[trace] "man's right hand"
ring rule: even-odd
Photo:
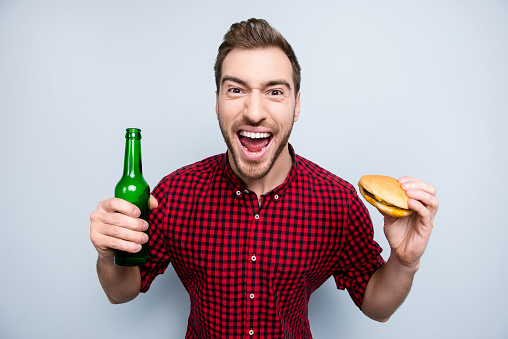
[[[122,199],[116,198],[110,198],[99,203],[97,208],[90,216],[91,223],[90,228],[90,237],[93,244],[97,250],[99,255],[102,259],[113,260],[114,254],[114,250],[120,250],[133,253],[138,252],[141,248],[141,244],[148,242],[148,237],[143,231],[148,230],[148,223],[139,218],[141,212],[136,206]],[[154,197],[150,196],[149,204],[151,209],[157,208],[158,204]]]

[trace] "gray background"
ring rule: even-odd
[[[436,185],[441,203],[431,240],[409,298],[388,323],[381,325],[363,316],[345,292],[337,291],[331,279],[312,296],[309,309],[310,324],[315,338],[501,338],[508,338],[507,289],[508,281],[506,203],[507,181],[508,33],[508,1],[258,1],[247,3],[240,1],[0,1],[0,112],[1,116],[0,215],[1,232],[0,261],[0,338],[184,338],[190,299],[171,268],[154,282],[150,292],[125,305],[109,305],[95,275],[96,253],[89,239],[89,216],[100,200],[110,197],[123,167],[124,128],[136,126],[143,130],[143,157],[145,176],[153,187],[164,175],[184,165],[225,150],[214,112],[215,90],[212,69],[217,48],[231,23],[252,17],[264,17],[291,42],[303,67],[302,112],[291,139],[296,151],[354,184],[362,174],[414,175]],[[375,225],[376,238],[387,252],[380,214],[369,206]]]

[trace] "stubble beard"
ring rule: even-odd
[[[266,159],[264,163],[254,162],[246,160],[242,162],[235,148],[236,144],[235,136],[232,131],[236,131],[238,126],[245,125],[249,125],[257,127],[261,125],[255,125],[244,120],[234,123],[230,133],[220,117],[220,111],[219,114],[219,125],[224,139],[230,153],[239,176],[244,180],[251,181],[262,179],[270,172],[279,156],[285,148],[289,140],[294,122],[294,118],[288,129],[279,130],[278,126],[272,125],[262,125],[269,128],[274,133],[270,143],[277,143],[277,139],[279,139],[278,145],[270,145],[271,148],[276,147],[276,151],[271,158]]]

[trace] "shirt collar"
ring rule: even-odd
[[[288,143],[288,148],[290,155],[292,159],[292,165],[290,171],[287,176],[285,181],[280,185],[268,192],[263,195],[278,195],[279,197],[283,195],[296,176],[297,169],[298,163],[298,159],[295,153],[294,149],[291,144]],[[234,192],[235,194],[239,195],[246,191],[248,191],[246,187],[236,175],[230,165],[228,159],[228,152],[226,152],[223,157],[223,166],[224,170],[223,173],[226,181]]]

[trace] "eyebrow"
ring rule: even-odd
[[[264,88],[273,86],[280,85],[286,86],[289,90],[291,90],[291,86],[290,85],[287,81],[283,80],[272,80],[262,84],[263,89]],[[225,76],[221,81],[221,88],[227,80],[228,81],[234,82],[246,87],[250,87],[247,82],[241,79],[231,76]]]
[[[222,87],[226,81],[229,81],[237,83],[243,86],[248,87],[248,83],[238,78],[230,76],[225,76],[223,79],[222,77],[221,86]]]
[[[290,85],[287,81],[281,80],[272,80],[274,81],[270,81],[264,84],[264,87],[269,87],[273,86],[282,85],[286,87],[290,90],[291,90],[291,86]]]

